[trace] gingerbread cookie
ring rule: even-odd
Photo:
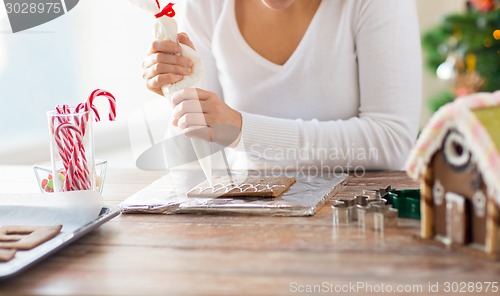
[[[187,193],[188,197],[267,197],[272,198],[281,196],[285,192],[296,182],[296,178],[266,176],[260,177],[249,176],[242,178],[235,178],[231,179],[226,177],[215,177],[212,181],[212,185],[206,180],[192,189]]]
[[[62,225],[58,225],[56,226],[4,226],[0,227],[0,249],[9,249],[26,250],[30,250],[49,240],[53,238],[60,232]]]
[[[14,249],[0,249],[0,262],[7,262],[11,260],[15,257],[16,250]]]

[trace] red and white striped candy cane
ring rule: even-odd
[[[86,163],[80,163],[79,158],[80,154],[85,154],[83,147],[83,138],[80,129],[71,123],[66,122],[59,125],[55,130],[55,135],[56,142],[63,142],[61,138],[71,136],[70,143],[71,141],[71,146],[63,149],[62,153],[64,153],[63,164],[66,170],[65,191],[76,190],[88,190],[90,182],[88,178],[88,170],[81,168],[86,167]]]
[[[52,132],[54,135],[55,131],[55,126],[63,123],[67,123],[71,121],[68,115],[71,113],[69,106],[66,104],[64,105],[60,105],[56,106],[56,111],[60,116],[54,116],[52,119]],[[70,147],[72,139],[71,134],[69,131],[65,131],[65,136],[61,138],[64,142],[65,147]],[[56,123],[55,122],[56,120],[60,122]]]
[[[55,137],[55,131],[57,126],[68,121],[66,116],[53,116],[52,119],[50,129],[53,137],[58,149],[60,157],[65,164],[68,160],[69,155],[66,151],[71,144],[71,140],[66,136],[62,137]],[[58,115],[64,115],[68,109],[67,110],[67,105],[58,105],[55,109]]]
[[[75,175],[74,173],[73,184],[74,190],[87,190],[91,188],[90,173],[87,164],[87,160],[85,150],[84,142],[84,138],[82,132],[78,127],[74,126],[75,128],[79,130],[80,134],[75,134],[78,136],[73,139],[72,148],[73,155],[72,164],[74,167]]]
[[[95,120],[98,123],[101,119],[99,113],[97,109],[93,104],[94,100],[98,97],[103,96],[107,98],[110,106],[110,111],[108,117],[110,121],[114,121],[116,118],[116,100],[114,96],[110,93],[101,89],[97,89],[92,92],[87,101],[88,102],[78,104],[75,109],[75,113],[79,113],[83,111],[88,111],[89,113],[91,109],[94,114]],[[88,116],[85,120],[78,123],[80,128],[85,136],[86,125],[88,121]]]
[[[71,165],[71,155],[70,146],[65,145],[68,143],[65,135],[66,133],[63,134],[62,130],[63,130],[69,126],[73,126],[69,123],[65,123],[63,122],[57,126],[54,130],[54,139],[58,147],[61,158],[63,162],[63,165],[66,172],[66,177],[65,181],[63,185],[63,190],[70,190],[71,185],[72,181],[73,173],[74,168]],[[57,174],[53,176],[55,182],[58,177]]]
[[[66,172],[66,178],[63,189],[67,191],[76,190],[87,190],[91,189],[90,171],[87,165],[87,159],[85,151],[84,141],[86,130],[90,115],[90,111],[94,113],[96,122],[100,120],[99,112],[93,103],[97,97],[107,97],[110,107],[109,120],[114,121],[116,118],[116,99],[112,94],[104,90],[96,89],[91,94],[86,102],[78,104],[74,110],[71,110],[68,105],[60,105],[56,106],[56,111],[61,117],[54,116],[51,123],[51,130]],[[82,116],[82,112],[88,113]]]
[[[85,106],[85,110],[88,111],[91,109],[95,112],[93,103],[96,98],[102,96],[107,98],[110,106],[110,110],[109,115],[108,117],[110,121],[114,121],[116,118],[116,100],[114,96],[110,93],[104,90],[100,89],[97,89],[92,92],[87,101]],[[96,121],[97,121],[101,120],[100,119],[97,113],[96,116]]]
[[[85,136],[86,126],[89,120],[90,112],[86,116],[79,121],[78,119],[76,120],[76,124],[78,125],[80,129],[83,133],[83,136]],[[84,103],[79,103],[75,109],[75,113],[78,114],[82,112],[88,112],[85,108],[86,104]],[[91,108],[93,112],[96,119],[95,120],[96,122],[100,121],[100,116],[98,111],[96,107],[95,106],[91,106]],[[75,118],[77,118],[78,117],[76,115]]]

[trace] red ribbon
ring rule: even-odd
[[[157,18],[159,18],[163,16],[167,16],[171,18],[175,16],[175,12],[173,8],[174,3],[170,3],[164,7],[159,13],[154,16]],[[159,2],[157,0],[158,7],[160,8]]]

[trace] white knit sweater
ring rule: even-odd
[[[421,105],[421,58],[417,16],[414,0],[323,0],[300,44],[288,61],[283,65],[277,65],[263,58],[248,45],[239,31],[234,12],[234,0],[182,0],[178,5],[177,9],[181,31],[187,32],[201,55],[207,70],[208,84],[207,89],[218,93],[228,105],[243,113],[242,144],[249,159],[255,164],[268,164],[284,166],[297,165],[313,165],[321,169],[329,169],[362,166],[366,169],[401,169],[417,134]]]

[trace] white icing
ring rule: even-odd
[[[445,140],[444,149],[444,155],[447,161],[451,164],[456,167],[460,167],[464,166],[470,162],[471,155],[470,154],[467,146],[465,140],[462,135],[456,132],[451,132]],[[460,146],[462,150],[460,155],[456,150],[456,145]]]
[[[205,186],[199,186],[195,187],[192,191],[202,193],[207,193],[213,194],[221,192],[225,194],[235,190],[239,193],[248,192],[265,192],[272,191],[276,188],[284,188],[287,186],[283,185],[256,184],[243,183],[241,184],[230,183],[228,184],[216,183],[211,186],[203,187]]]
[[[445,191],[443,186],[440,181],[440,180],[437,179],[433,187],[433,197],[435,205],[442,205],[444,200]]]
[[[479,217],[484,217],[486,212],[486,197],[483,193],[482,191],[477,191],[474,195],[472,199],[473,199],[473,203],[476,216]]]

